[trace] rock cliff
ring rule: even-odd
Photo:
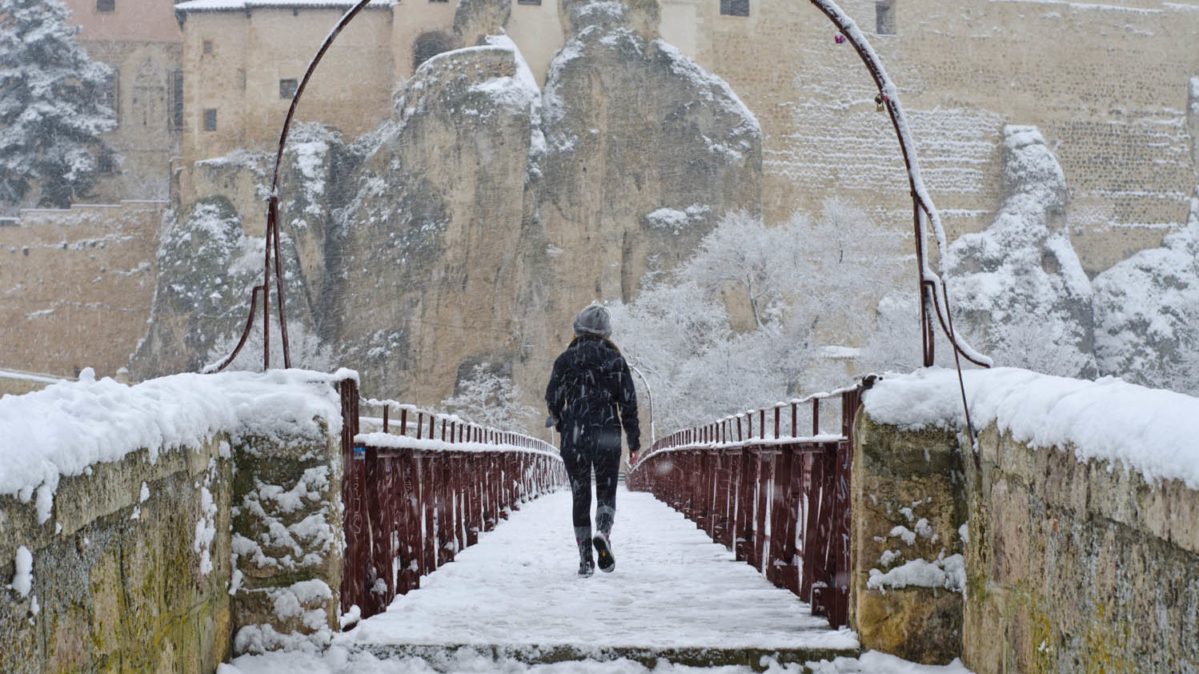
[[[652,2],[564,2],[562,16],[569,40],[553,59],[544,90],[539,89],[517,47],[498,30],[508,18],[509,2],[461,2],[453,24],[465,47],[431,57],[396,92],[394,114],[375,131],[353,142],[310,126],[288,147],[280,192],[289,326],[295,332],[310,326],[339,364],[360,370],[366,395],[400,397],[424,404],[438,404],[477,363],[501,364],[532,400],[544,386],[552,360],[570,338],[570,317],[589,301],[630,300],[645,273],[684,260],[721,215],[730,211],[760,212],[761,134],[757,121],[728,86],[657,37],[658,6]],[[267,177],[263,158],[239,154],[194,169],[213,196],[179,207],[162,245],[162,266],[150,334],[135,359],[135,375],[144,376],[197,367],[240,326],[262,262],[253,253]],[[203,243],[219,228],[221,247]]]
[[[1178,391],[1199,394],[1199,187],[1190,200],[1188,224],[1163,239],[1163,247],[1141,251],[1097,276],[1095,282],[1096,355],[1102,372],[1117,375],[1138,383],[1167,387]]]

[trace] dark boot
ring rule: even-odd
[[[601,531],[592,538],[598,558],[598,564],[601,571],[608,573],[614,571],[615,563],[607,533]]]
[[[610,506],[601,505],[597,508],[596,525],[598,532],[593,538],[593,542],[598,559],[598,564],[601,571],[610,573],[614,570],[615,562],[610,543],[610,534],[614,521],[615,509]]]
[[[592,547],[593,543],[591,537],[588,535],[577,539],[577,544],[580,556],[580,562],[578,574],[581,577],[589,577],[593,575],[595,566],[593,559],[593,551]]]

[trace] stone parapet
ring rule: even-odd
[[[138,450],[119,461],[94,464],[85,474],[61,478],[50,519],[39,525],[35,501],[0,495],[0,577],[8,581],[17,577],[15,562],[22,548],[32,555],[32,584],[26,597],[14,590],[0,590],[0,671],[12,673],[86,671],[212,672],[228,654],[230,639],[230,604],[227,592],[230,570],[230,507],[232,464],[228,436],[217,433],[199,450],[164,449],[151,463],[148,450]]]
[[[26,436],[3,424],[12,422],[12,410],[34,409],[30,398],[5,398],[7,416],[0,414],[0,444],[16,436],[27,447],[0,446],[5,463],[16,458],[16,467],[0,466],[0,476],[10,488],[28,465],[17,449],[39,456],[47,478],[0,496],[0,672],[19,674],[38,672],[132,671],[210,674],[235,651],[274,649],[296,639],[326,641],[338,627],[342,564],[340,420],[330,414],[320,373],[271,374],[253,377],[214,375],[192,385],[202,388],[215,381],[214,391],[227,393],[238,414],[220,424],[221,405],[205,406],[181,393],[161,410],[148,402],[179,389],[145,383],[124,397],[118,384],[59,384],[54,391],[35,393],[50,411],[52,400],[107,427],[93,429],[104,444],[100,455],[54,445],[63,437],[47,429]],[[138,449],[135,443],[118,452],[121,441],[145,436],[148,423],[162,436],[191,438]],[[125,406],[109,420],[93,409],[106,404]],[[213,429],[193,437],[184,427]],[[62,419],[47,418],[33,423],[61,425]]]
[[[850,616],[864,649],[878,649],[922,662],[943,663],[959,655],[975,673],[1073,671],[1191,671],[1199,667],[1199,493],[1178,480],[1147,481],[1136,471],[1102,460],[1079,461],[1073,447],[1034,448],[991,424],[980,432],[978,462],[957,434],[942,429],[908,430],[877,423],[864,412],[859,414],[854,470],[853,596]],[[962,553],[961,562],[949,561],[954,553]]]
[[[1067,671],[1189,671],[1199,668],[1199,493],[1175,479],[1149,483],[1138,473],[1104,461],[1078,462],[1071,447],[1034,449],[991,426],[980,435],[980,471],[965,482],[972,516],[966,558],[968,585],[963,636],[963,657],[976,673]]]

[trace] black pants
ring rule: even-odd
[[[571,484],[573,500],[573,521],[577,543],[581,546],[585,543],[589,552],[592,535],[591,518],[591,484],[593,469],[595,477],[597,505],[596,520],[596,529],[606,535],[611,531],[615,514],[615,502],[621,453],[618,445],[615,449],[604,448],[594,452],[586,452],[574,447],[564,446],[561,453]]]

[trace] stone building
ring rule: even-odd
[[[103,174],[97,185],[95,202],[115,204],[128,199],[168,199],[171,158],[179,154],[182,129],[182,35],[165,0],[63,0],[71,11],[71,22],[81,28],[77,38],[92,59],[108,64],[114,71],[109,101],[117,115],[118,128],[105,137],[124,160],[118,165],[100,167]]]

